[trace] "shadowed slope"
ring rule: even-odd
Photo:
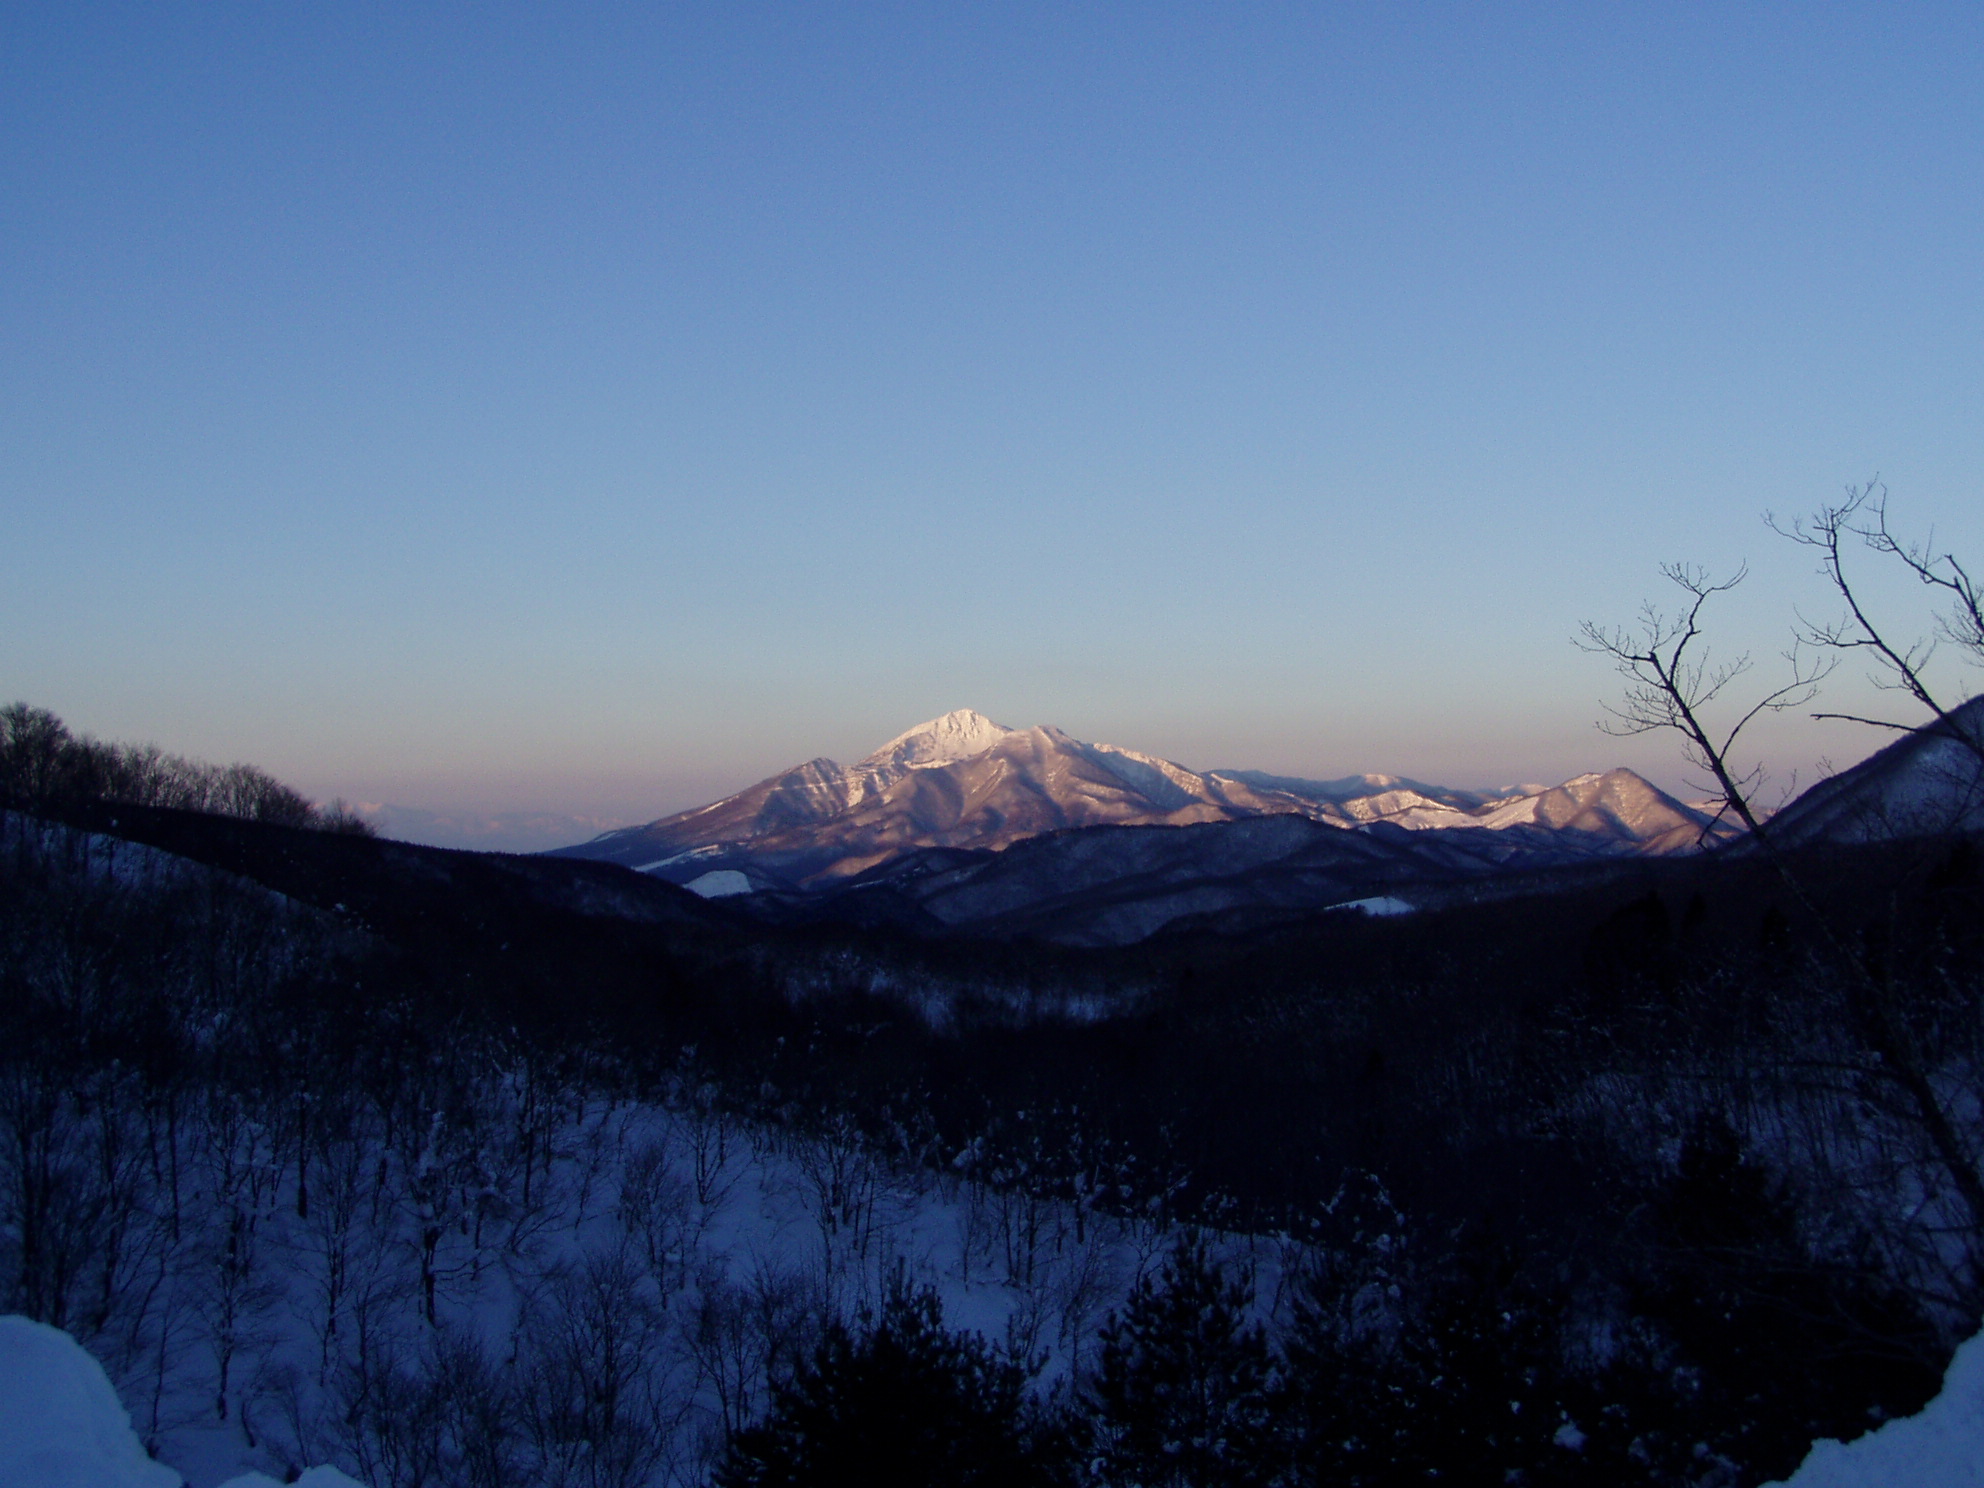
[[[1811,787],[1768,822],[1769,834],[1785,846],[1822,842],[1861,842],[1984,829],[1984,696],[1972,699],[1950,713],[1950,727],[1935,722],[1910,732],[1859,763]]]

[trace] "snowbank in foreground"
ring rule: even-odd
[[[131,1428],[129,1416],[100,1364],[65,1332],[17,1315],[0,1317],[0,1488],[183,1488],[180,1474],[150,1458]],[[362,1488],[348,1477],[326,1466],[304,1472],[297,1488]],[[258,1473],[236,1478],[222,1488],[283,1488],[275,1480]]]
[[[128,1415],[100,1364],[64,1332],[19,1316],[0,1317],[0,1488],[181,1488],[179,1474],[151,1460],[131,1429]]]
[[[1780,1488],[1984,1488],[1984,1334],[1961,1346],[1948,1368],[1941,1393],[1917,1415],[1892,1421],[1849,1444],[1820,1439],[1797,1472]]]
[[[363,1488],[356,1481],[327,1465],[305,1470],[288,1488]],[[249,1473],[230,1480],[219,1488],[286,1488],[278,1480],[261,1473]]]
[[[0,1316],[0,1488],[184,1488],[181,1475],[147,1456],[114,1389],[98,1362],[66,1333],[19,1316]],[[1792,1478],[1765,1488],[1984,1488],[1984,1333],[1960,1347],[1947,1370],[1942,1391],[1916,1416],[1895,1420],[1849,1444],[1821,1439]],[[364,1488],[340,1471],[321,1465],[303,1473],[293,1488]],[[277,1480],[258,1472],[232,1478],[220,1488],[285,1488]]]

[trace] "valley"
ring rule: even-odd
[[[168,786],[122,785],[113,750],[84,773],[12,769],[0,856],[6,985],[0,1188],[14,1307],[74,1332],[107,1365],[148,1447],[203,1488],[250,1467],[280,1475],[326,1461],[369,1485],[730,1481],[780,1393],[935,1307],[943,1337],[979,1338],[1027,1381],[1002,1432],[1049,1481],[1077,1470],[1052,1442],[1116,1442],[1131,1420],[1106,1381],[1145,1367],[1112,1327],[1157,1329],[1168,1297],[1225,1295],[1215,1337],[1178,1366],[1237,1382],[1223,1406],[1261,1469],[1293,1482],[1497,1481],[1755,1483],[1790,1471],[1813,1439],[1918,1408],[1973,1319],[1974,1249],[1962,1178],[1906,1073],[1957,1099],[1976,1070],[1984,879],[1972,834],[1806,836],[1778,862],[1720,834],[1681,852],[1661,834],[1702,822],[1619,771],[1505,799],[1340,790],[1307,810],[1224,807],[1207,821],[1072,824],[1003,842],[914,844],[858,871],[716,897],[597,856],[470,853],[385,840],[331,817],[307,824],[272,790],[273,818],[147,802]],[[939,735],[891,746],[922,757],[869,796],[861,831],[939,790],[950,769],[991,780],[1011,736],[953,760]],[[1910,739],[1818,797],[1832,822],[1855,779],[1921,804],[1966,783],[1947,756]],[[806,850],[766,790],[724,852]],[[1880,1022],[1867,1022],[1865,966],[1836,960],[1840,944],[1882,947]],[[1406,826],[1427,802],[1501,825]],[[844,806],[821,814],[822,855],[841,851]],[[1524,1430],[1483,1408],[1513,1390]],[[1084,777],[1069,799],[1123,803]]]

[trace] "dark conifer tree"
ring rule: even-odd
[[[1936,1391],[1942,1357],[1933,1327],[1906,1293],[1884,1280],[1872,1258],[1816,1256],[1801,1232],[1799,1200],[1787,1182],[1747,1156],[1726,1122],[1707,1119],[1689,1136],[1676,1172],[1652,1205],[1656,1253],[1654,1273],[1638,1300],[1640,1308],[1671,1336],[1704,1383],[1705,1404],[1728,1425],[1713,1446],[1771,1473],[1789,1472],[1816,1436],[1851,1437],[1883,1416],[1912,1414]]]
[[[1294,1463],[1293,1482],[1356,1488],[1423,1482],[1493,1485],[1597,1481],[1579,1455],[1584,1438],[1564,1407],[1554,1302],[1520,1277],[1513,1254],[1504,1245],[1464,1239],[1458,1252],[1408,1279],[1409,1301],[1387,1320],[1352,1318],[1339,1288],[1360,1283],[1357,1275],[1321,1270],[1308,1277],[1285,1350],[1277,1405]],[[1574,1474],[1566,1480],[1550,1475],[1559,1467]],[[1631,1474],[1608,1481],[1640,1481]]]
[[[979,1335],[946,1331],[935,1291],[910,1288],[898,1278],[878,1317],[865,1317],[857,1329],[834,1321],[813,1354],[791,1380],[777,1387],[766,1419],[734,1435],[716,1472],[718,1488],[811,1488],[815,1485],[857,1483],[876,1488],[1029,1488],[1061,1482],[1061,1436],[1026,1399],[1026,1370],[997,1356]]]
[[[1275,1455],[1270,1406],[1271,1360],[1263,1329],[1249,1318],[1253,1295],[1250,1277],[1228,1277],[1210,1257],[1203,1237],[1190,1233],[1179,1240],[1158,1278],[1144,1277],[1122,1311],[1105,1325],[1092,1402],[1095,1431],[1093,1466],[1101,1481],[1115,1488],[1239,1488],[1274,1481]]]

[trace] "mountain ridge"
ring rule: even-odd
[[[1984,694],[1950,709],[1946,722],[1939,718],[1910,730],[1862,760],[1818,782],[1774,814],[1767,823],[1769,834],[1782,845],[1795,846],[1821,841],[1856,842],[1984,829]]]
[[[1316,780],[1237,770],[1194,771],[1167,759],[1114,745],[1081,741],[1054,727],[1011,728],[967,707],[909,728],[849,767],[819,756],[712,803],[556,850],[556,855],[601,859],[707,890],[833,886],[924,849],[1002,849],[1032,837],[1093,826],[1189,826],[1288,815],[1353,832],[1383,823],[1408,832],[1462,829],[1577,834],[1580,857],[1596,843],[1621,852],[1667,853],[1694,848],[1709,820],[1626,769],[1589,773],[1558,785],[1501,792],[1464,791],[1382,774]]]

